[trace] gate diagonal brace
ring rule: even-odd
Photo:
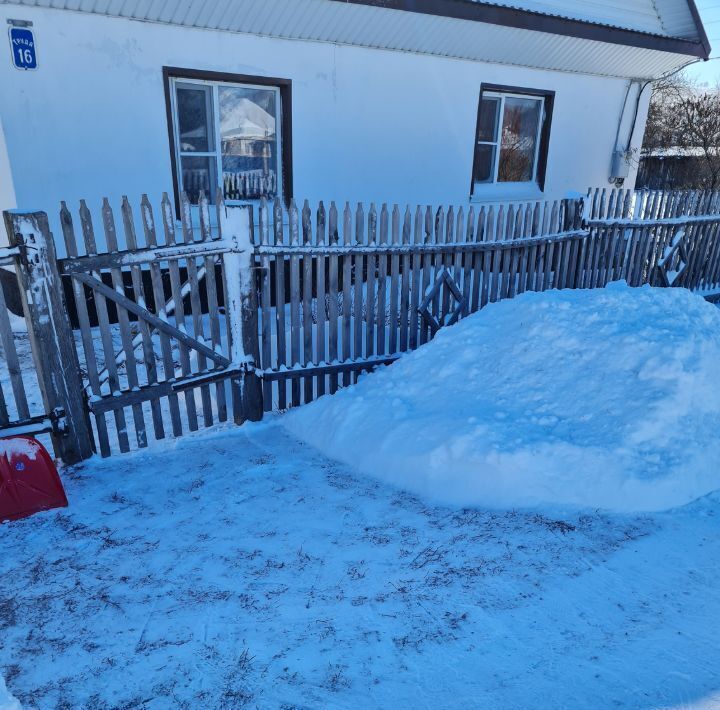
[[[221,367],[227,367],[231,364],[229,359],[186,333],[176,328],[166,321],[157,316],[135,302],[106,285],[99,280],[91,276],[83,274],[74,274],[73,277],[135,315],[151,324],[158,330],[178,340],[187,346],[198,351]]]
[[[425,297],[417,310],[426,326],[430,328],[433,335],[437,333],[441,327],[445,326],[452,325],[458,321],[463,311],[466,304],[466,300],[454,278],[447,269],[442,269],[431,288],[426,293]],[[457,305],[454,310],[450,313],[445,314],[441,323],[430,310],[430,306],[442,289],[443,285],[449,290]]]

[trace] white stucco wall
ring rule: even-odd
[[[0,211],[15,208],[16,204],[14,185],[4,132],[2,120],[2,116],[0,114]],[[0,228],[0,244],[7,244],[6,236],[3,229]]]
[[[293,81],[293,164],[294,194],[297,199],[460,204],[468,203],[479,87],[482,81],[556,91],[546,181],[546,197],[555,198],[593,186],[607,186],[611,156],[627,82],[619,79],[538,70],[389,51],[189,29],[68,12],[1,5],[0,22],[4,28],[8,17],[33,21],[40,68],[26,73],[12,67],[9,45],[0,51],[0,107],[18,206],[56,210],[61,198],[74,205],[82,196],[95,205],[106,195],[116,204],[123,193],[136,198],[145,191],[156,201],[161,191],[173,189],[162,73],[163,65],[287,78]]]

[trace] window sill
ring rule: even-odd
[[[509,183],[475,184],[473,193],[470,197],[470,203],[504,202],[517,201],[528,201],[541,200],[545,199],[545,195],[536,182],[530,183]]]

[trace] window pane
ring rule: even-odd
[[[474,178],[475,182],[493,182],[493,177],[494,163],[496,146],[492,144],[478,144],[476,147],[475,170],[475,174]]]
[[[505,101],[502,130],[498,175],[498,182],[524,182],[532,180],[534,176],[534,163],[540,116],[541,101],[533,99],[516,98],[508,97]]]
[[[204,191],[210,201],[214,200],[217,188],[216,159],[213,157],[181,156],[182,186],[186,192],[191,203],[198,204],[200,190]]]
[[[496,97],[484,97],[481,99],[478,123],[478,135],[477,140],[482,141],[497,142],[498,115],[500,100]]]
[[[199,85],[177,85],[177,110],[179,142],[180,152],[215,152],[212,126],[211,87]]]
[[[264,196],[270,200],[277,195],[278,138],[277,133],[278,105],[276,90],[245,87],[231,87],[221,86],[219,90],[221,153],[224,196],[229,199],[255,199]]]

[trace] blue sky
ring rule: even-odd
[[[720,0],[695,0],[712,47],[712,57],[720,57]],[[689,68],[688,74],[701,82],[713,85],[720,82],[720,59],[701,63]]]

